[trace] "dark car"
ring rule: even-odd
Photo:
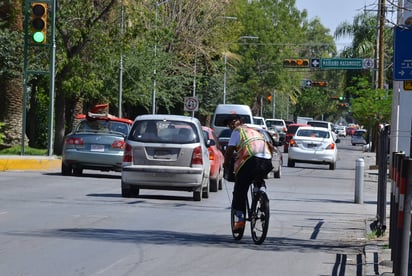
[[[288,153],[289,146],[289,142],[292,138],[296,132],[299,127],[304,126],[310,126],[306,124],[290,124],[287,129],[285,140],[284,147],[283,149],[284,153]]]

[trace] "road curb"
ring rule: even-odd
[[[0,171],[15,170],[53,170],[61,168],[61,159],[55,156],[0,156]]]

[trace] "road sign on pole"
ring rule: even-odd
[[[322,58],[320,62],[320,65],[321,69],[364,69],[364,65],[363,60],[365,59],[357,58]]]
[[[412,29],[407,28],[404,26],[395,27],[394,40],[394,62],[393,79],[401,81],[402,80],[412,80],[412,54],[411,50],[412,46]]]
[[[184,102],[184,111],[198,111],[199,103],[198,98],[196,97],[185,97]]]

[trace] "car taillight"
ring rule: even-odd
[[[123,140],[117,140],[113,142],[111,146],[112,146],[112,148],[124,149],[125,147],[125,141]]]
[[[331,149],[332,151],[335,147],[335,143],[333,143],[329,144],[326,148],[327,149]]]
[[[197,146],[199,147],[194,148],[192,156],[192,165],[203,165],[202,153],[202,149],[201,146]]]
[[[291,139],[293,140],[290,140],[289,145],[291,147],[297,147],[298,146],[295,140]]]
[[[133,159],[132,148],[129,144],[126,143],[124,152],[123,157],[123,162],[130,162],[128,163],[132,162]]]
[[[83,139],[82,138],[74,137],[70,137],[65,140],[65,144],[72,145],[83,145],[84,143]]]
[[[287,132],[287,128],[285,126],[283,129],[283,132],[287,133],[285,132]]]

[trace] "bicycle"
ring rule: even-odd
[[[245,221],[250,221],[252,240],[253,238],[254,243],[258,245],[263,243],[266,238],[269,226],[270,211],[269,204],[269,199],[265,191],[266,186],[264,180],[258,181],[254,180],[251,184],[249,189],[250,191],[250,195],[246,199]],[[241,240],[243,236],[246,227],[235,230],[232,229],[236,221],[236,217],[235,210],[231,208],[231,223],[232,235],[235,240]],[[249,205],[250,199],[251,201],[251,205]]]

